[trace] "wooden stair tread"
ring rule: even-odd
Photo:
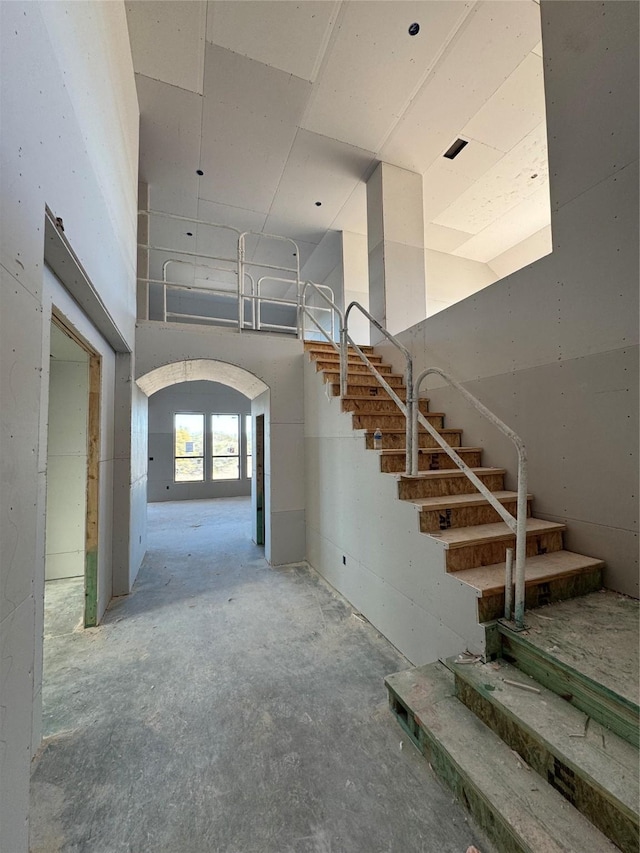
[[[473,494],[461,494],[445,496],[409,499],[413,503],[421,509],[430,510],[437,510],[455,507],[469,507],[485,505],[490,503],[479,493]],[[514,500],[517,500],[517,492],[503,490],[491,492],[501,503]],[[455,451],[464,450],[469,450],[474,448],[455,447]],[[532,501],[532,495],[528,494],[527,499]],[[381,451],[384,453],[390,451]]]
[[[406,436],[406,429],[389,428],[381,427],[381,432],[384,434],[392,434]],[[460,428],[441,428],[435,430],[440,434],[462,434],[463,430]],[[364,432],[368,435],[374,436],[375,429],[365,428]],[[431,412],[428,414],[435,414]],[[421,448],[422,450],[426,448]]]
[[[553,853],[615,853],[616,847],[547,782],[531,773],[504,742],[456,698],[453,675],[440,662],[389,676],[385,680],[390,693],[399,699],[419,728],[419,747],[443,781],[460,796],[502,850]],[[406,731],[408,726],[397,716]]]
[[[446,549],[453,549],[467,546],[474,543],[515,539],[515,535],[504,521],[463,527],[453,528],[425,534],[437,539],[443,543]],[[534,535],[544,533],[562,531],[566,530],[566,524],[552,522],[528,516],[526,520],[526,529],[527,535]]]
[[[385,456],[399,456],[406,457],[406,449],[391,449],[382,449],[380,452]],[[433,448],[419,448],[419,454],[431,455],[441,453],[447,453],[442,447],[435,447]],[[479,447],[456,446],[455,449],[456,453],[465,452],[481,452],[483,448]],[[438,432],[442,432],[440,429]]]
[[[458,469],[442,469],[434,471],[423,471],[415,475],[411,475],[404,473],[395,475],[402,481],[407,481],[423,479],[434,479],[448,477],[456,478],[461,477],[466,478],[466,473]],[[490,474],[502,474],[506,473],[506,469],[502,468],[488,467],[474,467],[469,469],[477,475]]]
[[[304,341],[304,350],[308,352],[317,350],[322,351],[326,350],[335,351],[333,344],[328,341]],[[371,345],[358,345],[359,349],[367,353],[375,353],[375,348]],[[351,353],[355,352],[354,346],[348,344],[348,351]]]
[[[379,397],[375,395],[361,395],[347,394],[341,397],[342,400],[349,400],[367,402],[377,402],[381,400],[387,402],[393,398],[389,397]],[[420,402],[428,403],[430,398],[420,398]],[[378,386],[383,390],[387,390],[382,388],[382,386]],[[401,394],[397,395],[402,398]],[[443,413],[435,413],[439,415]],[[391,386],[395,389],[396,390],[395,386]]]
[[[639,783],[638,750],[630,744],[601,725],[529,676],[504,660],[491,664],[456,665],[454,658],[447,662],[457,679],[464,682],[487,703],[525,731],[531,741],[536,742],[577,775],[587,778],[590,784],[616,805],[637,827]],[[504,679],[536,688],[536,693],[505,683]],[[527,755],[524,749],[520,754],[527,761]]]
[[[574,574],[579,574],[585,570],[604,567],[604,561],[565,550],[561,550],[550,553],[527,558],[525,565],[525,585],[532,584]],[[501,562],[487,566],[461,570],[455,573],[455,578],[464,582],[476,589],[481,597],[498,594],[504,591],[505,579],[505,563]]]

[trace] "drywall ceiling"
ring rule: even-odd
[[[309,264],[317,278],[332,271],[340,245],[322,238],[332,229],[366,233],[366,180],[379,160],[423,174],[426,247],[487,263],[549,223],[545,117],[538,3],[533,0],[365,1],[223,0],[135,0],[126,4],[141,113],[141,179],[149,184],[151,209],[230,224],[237,228],[285,235],[299,242],[301,267]],[[182,223],[163,224],[163,238],[185,247],[187,226]],[[271,245],[270,262],[292,262],[290,246]],[[454,161],[442,155],[458,137],[469,142]],[[410,37],[408,27],[419,22],[420,33]],[[200,252],[206,241],[194,229]]]

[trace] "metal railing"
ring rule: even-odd
[[[260,232],[244,231],[228,225],[152,210],[139,212],[147,217],[150,236],[152,218],[156,217],[207,229],[219,240],[220,234],[233,235],[233,252],[227,247],[229,253],[172,248],[149,238],[146,243],[139,242],[138,247],[148,253],[148,261],[158,263],[158,254],[162,265],[162,278],[147,277],[138,279],[146,286],[146,317],[151,319],[152,285],[162,290],[153,297],[163,320],[185,320],[234,326],[240,331],[247,329],[283,332],[300,335],[300,295],[301,291],[299,250],[295,241],[289,238]],[[168,306],[168,297],[173,293],[210,298],[207,306],[211,313],[193,313],[187,310],[171,310]],[[213,280],[211,286],[169,279],[169,269],[173,263],[194,268],[194,279],[198,270],[207,270],[207,280]],[[275,263],[260,259],[260,251],[275,242],[290,246],[295,263]],[[261,286],[268,281],[276,282],[286,287],[286,295],[264,294]],[[234,277],[234,284],[220,283],[220,276],[223,272]],[[247,240],[255,238],[256,247],[249,258]],[[281,316],[270,318],[260,309],[269,305],[272,314]],[[260,276],[257,283],[255,270],[268,271],[274,274]],[[250,305],[248,318],[245,308]],[[292,318],[288,323],[287,312]]]
[[[362,305],[355,301],[350,303],[344,315],[344,323],[341,332],[341,395],[346,393],[346,379],[348,363],[348,347],[352,346],[363,362],[394,401],[406,418],[406,473],[410,474],[413,468],[414,454],[414,446],[412,436],[412,429],[414,406],[413,381],[413,364],[410,352],[369,313]],[[354,308],[358,310],[381,332],[383,336],[401,352],[405,359],[405,373],[406,403],[404,403],[391,386],[348,334],[348,322],[350,313]]]
[[[513,606],[513,548],[506,549],[505,573],[505,619],[509,620],[513,617],[517,629],[524,629],[527,501],[527,457],[524,443],[518,435],[456,380],[440,368],[427,368],[413,382],[413,362],[410,352],[365,309],[358,302],[351,302],[344,314],[334,305],[335,311],[341,322],[340,337],[340,377],[341,397],[347,394],[348,362],[349,346],[351,346],[405,416],[406,432],[406,476],[419,476],[419,424],[423,427],[436,443],[452,460],[494,509],[515,535],[515,606]],[[438,431],[419,410],[420,388],[428,375],[439,375],[483,416],[514,443],[518,456],[517,505],[515,516],[510,513],[459,455],[443,438]],[[405,360],[406,404],[348,334],[349,315],[354,308],[360,311],[381,334],[401,352]]]
[[[453,388],[485,418],[496,427],[514,443],[518,456],[517,502],[516,516],[511,514],[440,434],[419,411],[419,407],[415,405],[412,427],[412,443],[416,451],[413,458],[412,475],[418,475],[418,424],[422,425],[495,510],[516,536],[515,561],[515,625],[520,629],[524,627],[527,497],[527,458],[525,446],[521,438],[462,385],[440,368],[427,368],[416,378],[413,398],[418,399],[421,385],[428,375],[438,375]],[[505,619],[510,620],[512,615],[513,562],[513,549],[507,549],[505,568]]]

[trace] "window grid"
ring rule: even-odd
[[[221,482],[252,478],[252,415],[232,413],[175,412],[174,417],[174,483]]]

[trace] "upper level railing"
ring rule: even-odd
[[[147,242],[139,242],[146,273],[138,278],[141,295],[139,301],[141,318],[170,322],[205,323],[235,327],[239,330],[269,331],[300,335],[300,309],[301,289],[299,248],[292,239],[260,232],[243,231],[228,225],[151,210],[140,212],[147,220]]]

